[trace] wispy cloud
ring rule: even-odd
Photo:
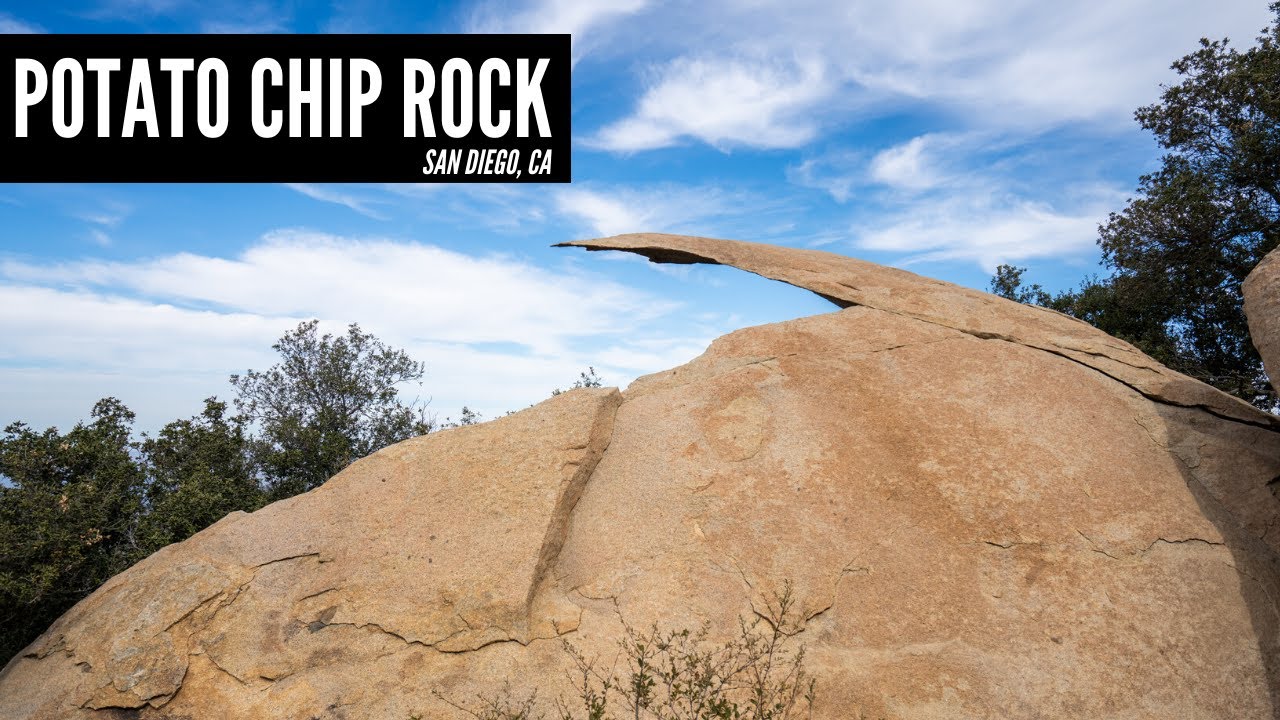
[[[660,69],[631,116],[604,127],[588,144],[607,150],[627,152],[668,147],[688,137],[722,148],[741,146],[764,148],[798,147],[815,137],[818,126],[812,110],[831,91],[822,62],[812,59],[783,61],[717,57],[713,58],[681,58]]]
[[[399,183],[381,186],[383,190],[402,201],[411,201],[408,207],[421,217],[448,222],[454,226],[486,228],[503,232],[518,232],[545,223],[550,194],[533,185],[490,183]]]
[[[846,203],[856,218],[847,235],[855,248],[897,254],[903,264],[954,261],[979,264],[988,272],[998,264],[1037,258],[1078,259],[1094,251],[1097,224],[1124,201],[1123,188],[1093,179],[1084,167],[1066,182],[1042,166],[1053,161],[1044,139],[979,133],[930,133],[866,153],[839,151],[812,157],[788,169],[788,178],[797,185],[823,190],[839,203]]]
[[[744,191],[736,191],[710,186],[698,186],[669,183],[652,185],[618,186],[590,184],[562,189],[555,194],[555,202],[558,212],[583,224],[592,232],[602,236],[633,232],[679,232],[689,234],[714,234],[727,222],[750,211],[767,213],[769,203]]]
[[[905,254],[904,265],[926,262],[959,261],[977,262],[988,273],[999,263],[1086,254],[1093,249],[1098,222],[1114,204],[1114,195],[1066,209],[1022,198],[993,199],[975,195],[956,195],[939,202],[913,205],[910,209],[887,218],[878,226],[867,229],[854,228],[856,246],[865,249]]]
[[[662,330],[658,321],[678,306],[637,289],[581,271],[554,273],[507,256],[463,254],[420,243],[382,239],[355,239],[300,231],[274,232],[240,255],[231,259],[184,253],[133,262],[78,261],[61,263],[0,262],[0,332],[13,339],[0,348],[0,359],[12,370],[0,375],[0,399],[23,392],[17,376],[61,368],[65,383],[83,376],[118,378],[95,386],[103,395],[121,388],[142,388],[150,375],[180,373],[184,383],[225,391],[226,374],[270,363],[270,343],[303,318],[318,317],[331,332],[355,320],[380,337],[427,361],[437,408],[447,410],[466,402],[493,414],[543,399],[551,388],[567,384],[590,361],[620,382],[683,360],[700,350],[703,339]]]
[[[278,317],[379,318],[417,336],[452,342],[512,342],[547,352],[564,346],[570,337],[624,332],[627,326],[668,306],[615,283],[583,277],[561,277],[510,258],[470,256],[429,245],[383,239],[353,239],[305,231],[280,231],[269,235],[234,260],[183,253],[135,263],[84,261],[48,266],[7,262],[0,265],[0,275],[19,282],[53,283],[88,288],[107,288],[187,306]],[[592,306],[611,308],[614,316],[607,318],[587,309]],[[434,309],[428,316],[419,311],[424,305]]]
[[[8,13],[0,12],[0,35],[7,34],[36,34],[43,33],[46,31],[39,26],[19,19]]]
[[[475,29],[492,31],[496,29],[529,33],[567,33],[579,35],[610,21],[638,12],[649,4],[648,0],[536,0],[517,10],[492,4],[478,8],[470,21]]]
[[[85,17],[99,21],[121,21],[140,24],[159,18],[182,23],[202,33],[214,34],[257,33],[276,33],[289,31],[298,4],[273,0],[256,0],[252,2],[235,2],[231,0],[100,0],[97,5],[88,10]]]
[[[113,200],[102,200],[97,202],[95,207],[75,213],[75,217],[91,224],[110,229],[118,226],[133,212],[133,208],[128,204]]]
[[[972,185],[972,176],[991,170],[982,155],[1004,147],[1010,141],[983,134],[929,133],[912,138],[904,142],[881,149],[843,149],[815,155],[787,168],[787,180],[799,186],[823,190],[839,203],[846,203],[857,195],[885,189],[906,193],[920,193],[959,179]],[[976,174],[973,167],[981,168]]]
[[[196,4],[191,0],[102,0],[89,12],[89,17],[100,20],[115,19],[135,20],[149,17],[164,16],[169,16],[190,10]]]
[[[911,107],[932,109],[975,128],[1032,129],[1080,121],[1127,126],[1134,106],[1153,100],[1159,83],[1170,78],[1168,62],[1190,50],[1200,36],[1250,38],[1268,21],[1264,2],[1173,3],[1153,13],[1151,3],[1129,0],[1083,7],[1030,0],[955,2],[936,0],[832,4],[823,0],[762,0],[750,3],[712,2],[663,6],[663,13],[641,14],[629,29],[632,42],[672,52],[668,58],[639,71],[645,91],[632,110],[605,125],[594,138],[599,147],[634,152],[671,146],[684,138],[722,147],[795,147],[820,136],[822,130]],[[707,47],[703,54],[688,55],[687,47]],[[803,62],[795,60],[796,47],[805,49]]]
[[[481,3],[472,13],[467,24],[470,32],[561,33],[573,34],[573,53],[575,60],[597,45],[599,40],[594,31],[641,11],[649,5],[649,0],[534,0],[526,3],[519,3],[514,7],[507,3]]]
[[[114,231],[133,213],[133,207],[126,203],[108,198],[96,198],[88,203],[91,207],[71,213],[74,217],[89,224],[87,235],[91,243],[101,248],[111,247],[113,243],[113,238],[109,231]]]
[[[845,203],[855,196],[855,188],[866,183],[865,172],[865,152],[853,149],[842,149],[813,156],[786,168],[786,176],[788,181],[798,186],[822,190],[838,202]]]
[[[207,34],[270,34],[285,33],[290,31],[289,23],[286,18],[271,16],[256,17],[233,21],[208,19],[200,22],[200,32]]]
[[[109,247],[112,243],[112,239],[107,233],[100,229],[96,228],[91,228],[89,232],[90,238],[94,243],[100,247]]]
[[[348,208],[358,213],[376,220],[387,220],[385,215],[369,206],[380,201],[358,197],[353,193],[341,191],[329,186],[301,183],[286,183],[286,187],[313,199],[324,202],[337,204]]]

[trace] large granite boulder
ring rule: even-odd
[[[1280,250],[1274,250],[1265,256],[1251,272],[1243,284],[1244,308],[1252,341],[1261,355],[1266,372],[1274,387],[1280,384]]]
[[[1280,474],[1280,422],[1242,402],[1162,367],[1132,347],[1068,317],[900,271],[820,252],[670,235],[633,235],[573,244],[638,252],[656,261],[724,263],[817,292],[842,308],[829,314],[733,332],[687,365],[642,378],[625,390],[578,390],[503,419],[407,441],[358,462],[319,489],[248,515],[236,514],[120,574],[66,614],[0,673],[0,718],[393,719],[455,716],[431,691],[462,699],[502,689],[567,695],[565,639],[587,655],[612,657],[625,627],[709,625],[726,634],[790,583],[808,668],[816,675],[819,718],[1272,718],[1280,706],[1280,506],[1266,484]]]

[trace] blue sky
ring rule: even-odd
[[[272,364],[271,342],[303,319],[317,317],[333,332],[353,321],[428,363],[423,387],[407,389],[443,418],[467,404],[489,417],[539,401],[590,364],[612,385],[689,360],[727,330],[831,310],[810,294],[723,268],[651,266],[639,259],[547,247],[554,242],[634,231],[668,231],[823,248],[983,289],[996,263],[1028,265],[1028,278],[1056,291],[1097,270],[1096,226],[1129,197],[1140,174],[1155,168],[1159,150],[1131,117],[1175,77],[1167,67],[1205,35],[1248,46],[1270,19],[1265,0],[1123,0],[1057,3],[1022,0],[783,1],[543,0],[467,3],[168,0],[88,0],[69,3],[0,3],[0,32],[568,32],[574,35],[574,182],[556,185],[0,185],[0,421],[69,427],[101,396],[116,395],[137,412],[142,430],[196,413],[207,395],[231,396],[227,375]]]

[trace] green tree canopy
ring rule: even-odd
[[[1280,1],[1270,6],[1276,17],[1254,46],[1242,52],[1221,41],[1202,40],[1199,49],[1172,64],[1182,80],[1164,88],[1160,101],[1135,111],[1140,126],[1153,133],[1164,151],[1159,169],[1140,178],[1136,196],[1099,227],[1099,243],[1110,278],[1086,280],[1078,290],[1047,298],[1035,288],[1020,290],[1020,271],[1007,266],[993,278],[993,291],[1041,304],[1072,314],[1132,343],[1169,366],[1263,407],[1273,407],[1275,399],[1250,338],[1242,306],[1241,283],[1259,260],[1280,243]]]
[[[0,437],[0,663],[35,639],[51,622],[114,575],[158,549],[191,536],[234,511],[254,511],[268,502],[314,488],[352,461],[386,445],[432,429],[420,405],[406,405],[397,398],[396,385],[421,378],[424,366],[352,325],[343,337],[319,336],[315,320],[299,325],[274,346],[283,359],[267,371],[232,377],[240,413],[230,414],[226,403],[208,397],[200,414],[168,423],[155,435],[132,440],[133,413],[114,397],[101,400],[93,408],[90,420],[63,434],[53,427],[39,433],[22,423],[11,423]],[[464,409],[463,423],[475,422],[479,416]]]
[[[185,539],[234,511],[253,511],[266,503],[266,497],[260,485],[260,475],[254,461],[245,418],[241,416],[226,417],[227,404],[208,397],[202,413],[192,418],[169,423],[154,437],[144,436],[138,447],[148,481],[145,492],[147,511],[139,521],[139,544],[147,553]]]
[[[134,536],[134,521],[140,511],[144,477],[131,454],[130,435],[134,414],[115,398],[107,398],[94,405],[89,423],[80,423],[63,435],[54,427],[38,433],[22,423],[9,424],[0,440],[0,472],[8,481],[0,484],[0,628],[0,658],[8,658],[45,629],[51,622],[103,582],[143,556]]]
[[[1002,264],[997,266],[996,271],[989,284],[989,291],[993,294],[1021,303],[1039,305],[1047,305],[1052,301],[1051,297],[1038,283],[1025,287],[1022,283],[1022,277],[1028,268]]]
[[[405,404],[398,397],[398,385],[423,378],[425,366],[352,324],[344,336],[319,335],[317,320],[305,321],[272,346],[281,355],[281,362],[262,372],[251,370],[243,375],[233,375],[230,380],[237,393],[236,408],[260,429],[259,456],[268,479],[271,499],[290,496],[316,487],[354,461],[386,445],[431,431],[432,426],[421,403]]]

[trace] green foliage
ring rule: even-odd
[[[740,621],[737,635],[724,643],[712,643],[710,626],[704,625],[696,630],[663,631],[655,626],[644,632],[628,626],[619,644],[623,668],[602,669],[566,640],[564,647],[574,665],[575,701],[556,701],[556,716],[561,720],[611,720],[618,718],[661,720],[784,720],[811,716],[815,698],[815,682],[804,669],[804,647],[792,650],[791,643],[798,630],[793,616],[794,600],[788,583],[764,615]],[[534,720],[545,716],[536,712],[536,692],[522,699],[514,698],[508,685],[498,696],[478,696],[475,709],[458,704],[437,692],[433,694],[457,710],[479,720]]]
[[[1174,353],[1178,369],[1251,401],[1269,405],[1272,401],[1259,358],[1251,342],[1242,308],[1241,283],[1260,259],[1280,243],[1280,3],[1275,4],[1277,20],[1255,47],[1240,53],[1223,41],[1201,40],[1201,48],[1172,64],[1184,81],[1165,90],[1159,103],[1138,109],[1136,116],[1142,127],[1154,133],[1165,152],[1160,169],[1140,179],[1138,194],[1121,213],[1113,213],[1099,231],[1105,263],[1116,272],[1112,290],[1119,312],[1137,311],[1139,336],[1156,340]]]
[[[397,400],[395,385],[422,377],[423,366],[352,325],[344,337],[317,336],[315,321],[302,324],[275,344],[283,361],[269,370],[232,378],[241,414],[229,415],[227,404],[210,397],[199,415],[167,424],[155,435],[131,440],[133,413],[112,397],[94,406],[90,420],[63,434],[53,427],[40,433],[19,422],[9,426],[0,440],[0,660],[4,660],[33,640],[56,618],[111,577],[162,546],[183,540],[234,511],[254,511],[270,501],[311,489],[353,460],[385,445],[432,429],[420,407],[406,406]],[[464,410],[464,423],[474,422],[479,416]],[[252,421],[257,420],[262,434],[252,434]]]
[[[47,625],[107,579],[144,555],[134,540],[134,522],[142,507],[143,474],[131,455],[130,434],[134,414],[113,397],[96,403],[89,422],[78,424],[64,435],[53,428],[38,433],[20,422],[9,425],[0,441],[0,472],[9,482],[0,486],[0,629],[0,658],[8,658],[44,630]]]
[[[1020,303],[1038,305],[1048,305],[1052,298],[1038,283],[1023,289],[1021,279],[1027,268],[1003,264],[997,267],[995,275],[991,279],[989,289],[991,293]]]
[[[1176,331],[1163,309],[1164,305],[1153,301],[1153,294],[1164,292],[1158,284],[1137,282],[1118,276],[1102,279],[1092,276],[1083,281],[1078,288],[1055,296],[1047,306],[1086,321],[1112,335],[1130,342],[1162,364],[1215,385],[1230,392],[1231,388],[1212,382],[1212,378],[1198,371],[1181,348]]]
[[[1277,18],[1253,47],[1240,53],[1225,41],[1202,40],[1199,49],[1172,64],[1182,81],[1164,89],[1160,101],[1135,111],[1140,126],[1153,133],[1165,152],[1159,169],[1140,178],[1137,195],[1100,227],[1099,243],[1111,277],[1087,280],[1076,290],[1048,299],[1035,287],[1019,292],[1020,270],[1005,266],[992,281],[993,292],[1051,307],[1085,320],[1132,343],[1169,366],[1267,409],[1276,402],[1250,338],[1242,306],[1241,283],[1261,258],[1280,244],[1280,1],[1270,6]]]
[[[272,346],[281,355],[281,362],[262,372],[253,370],[230,377],[237,394],[236,409],[262,429],[257,452],[270,482],[269,495],[274,500],[315,488],[354,461],[386,445],[428,432],[433,428],[421,404],[406,405],[398,399],[398,384],[422,379],[425,365],[412,359],[402,350],[390,348],[352,323],[345,336],[317,335],[317,320],[305,321]]]
[[[234,511],[252,511],[266,504],[266,496],[259,482],[259,474],[250,451],[251,443],[243,416],[226,417],[227,404],[208,397],[203,413],[189,419],[170,422],[154,438],[145,436],[139,447],[144,468],[149,479],[145,493],[148,511],[140,520],[138,534],[140,547],[150,552],[188,537]]]

